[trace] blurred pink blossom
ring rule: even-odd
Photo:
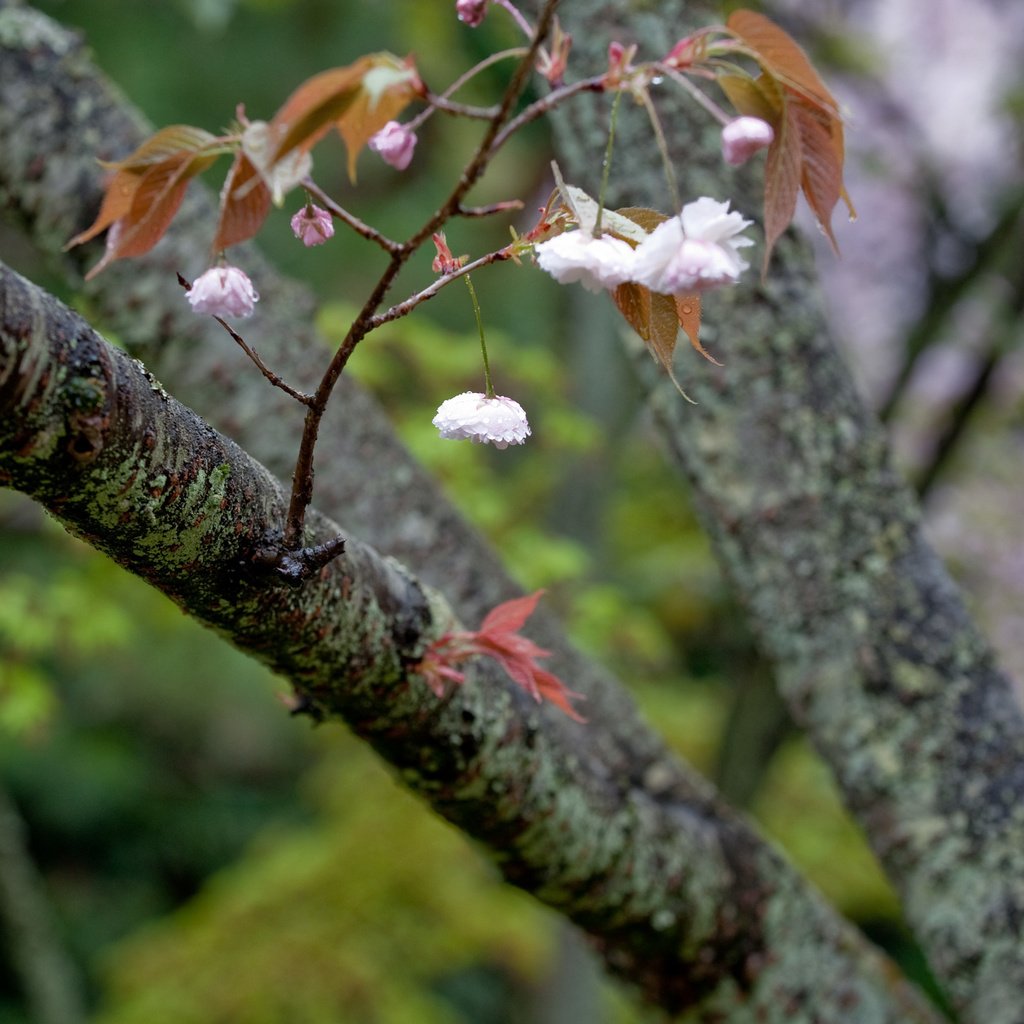
[[[481,24],[486,14],[487,0],[456,0],[456,11],[458,19],[470,27],[476,27]]]
[[[240,268],[229,265],[212,267],[194,281],[185,295],[195,313],[243,318],[250,316],[259,297],[250,279]]]
[[[308,203],[292,217],[290,223],[295,236],[301,240],[305,246],[310,247],[322,244],[334,235],[335,230],[331,216],[329,212],[311,203]]]
[[[418,140],[415,132],[398,122],[391,120],[368,140],[368,147],[376,153],[387,163],[398,170],[405,170],[410,164]]]
[[[723,129],[721,138],[724,159],[730,166],[738,166],[743,164],[755,153],[771,144],[774,138],[774,132],[770,124],[759,118],[748,116],[741,116],[730,121]]]

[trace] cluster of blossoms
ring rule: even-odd
[[[737,250],[754,243],[740,233],[752,223],[736,212],[729,212],[729,203],[703,197],[684,206],[680,214],[661,223],[634,248],[629,242],[609,234],[596,237],[584,229],[564,233],[535,246],[535,254],[540,267],[561,283],[579,282],[594,293],[627,283],[635,283],[661,294],[693,294],[738,281],[740,273],[749,266]]]

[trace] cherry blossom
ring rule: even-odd
[[[742,165],[756,152],[770,145],[774,138],[774,132],[770,124],[760,118],[748,116],[741,116],[730,121],[723,129],[721,138],[723,155],[726,162],[732,166]]]
[[[387,163],[398,170],[405,170],[410,164],[418,140],[416,134],[407,127],[396,121],[392,120],[370,138],[367,144],[370,149],[375,152]]]
[[[660,294],[691,294],[726,284],[734,283],[749,265],[738,253],[739,248],[753,244],[752,240],[739,234],[752,223],[736,212],[729,212],[729,203],[703,197],[684,206],[680,214],[661,223],[636,249],[632,280]]]
[[[305,246],[310,247],[322,244],[332,237],[335,231],[332,218],[328,211],[311,203],[307,203],[304,207],[291,218],[290,224],[295,236],[301,240]]]
[[[487,0],[456,0],[456,11],[458,19],[470,27],[478,27],[482,22],[486,14]]]
[[[588,231],[578,230],[563,233],[535,246],[534,251],[539,266],[562,284],[579,282],[588,290],[595,293],[616,287],[633,277],[634,249],[625,241],[610,235],[594,238]]]
[[[492,443],[496,448],[505,449],[510,444],[522,444],[531,433],[524,409],[515,400],[504,396],[489,397],[481,393],[465,392],[447,400],[441,404],[432,422],[444,439],[468,439],[478,443]]]
[[[195,313],[246,318],[252,314],[259,297],[250,279],[240,268],[228,264],[211,268],[198,277],[185,295]]]

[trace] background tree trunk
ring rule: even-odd
[[[1024,720],[1008,680],[1001,674],[940,561],[923,539],[916,500],[891,466],[885,434],[860,399],[825,327],[808,246],[790,237],[779,247],[763,286],[751,282],[709,299],[704,310],[712,349],[724,368],[689,358],[684,385],[699,407],[688,407],[658,378],[644,352],[638,356],[669,454],[687,475],[703,523],[742,603],[794,717],[807,729],[901,896],[908,921],[965,1020],[1017,1020],[1024,988],[1024,814]],[[708,118],[698,123],[672,89],[658,99],[686,201],[700,195],[729,196],[746,217],[760,211],[760,168],[745,168],[730,181],[720,155],[718,126]],[[642,54],[666,53],[687,26],[715,20],[707,5],[662,3],[655,14],[625,20],[622,3],[579,0],[564,11],[585,75],[604,65],[606,38],[640,42]],[[665,205],[666,188],[641,109],[624,110],[616,147],[611,205]],[[567,179],[595,190],[594,145],[606,130],[608,104],[588,98],[560,115],[558,136]]]

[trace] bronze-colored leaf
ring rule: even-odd
[[[89,280],[115,260],[143,254],[151,249],[163,235],[180,205],[189,181],[216,160],[216,155],[179,152],[161,162],[151,166],[142,174],[135,190],[129,210],[121,217],[119,234],[108,245],[103,258],[86,275]]]
[[[803,49],[786,32],[765,16],[742,8],[732,13],[726,21],[726,26],[751,52],[765,70],[782,83],[815,104],[836,112],[837,103],[815,70]]]
[[[107,182],[100,211],[92,225],[69,241],[64,249],[69,249],[90,240],[128,214],[133,204],[137,190],[146,172],[151,168],[175,157],[182,159],[217,145],[217,138],[202,129],[187,125],[172,125],[158,131],[144,142],[125,159],[105,165],[114,172]]]
[[[376,54],[372,59],[374,63],[364,76],[362,86],[351,103],[337,120],[338,129],[346,144],[348,160],[347,167],[350,180],[356,181],[356,162],[362,149],[373,135],[398,116],[417,94],[421,87],[417,73],[412,66],[388,54]]]
[[[837,152],[834,137],[830,130],[831,119],[817,108],[807,105],[795,99],[791,104],[793,119],[799,130],[801,143],[801,188],[811,209],[834,249],[837,245],[831,226],[832,213],[843,191],[841,154]]]
[[[239,152],[230,170],[221,194],[221,204],[219,220],[212,248],[218,252],[255,236],[265,220],[271,205],[271,192],[245,153]]]
[[[765,250],[762,273],[766,273],[774,245],[793,219],[801,181],[802,152],[799,127],[792,114],[791,105],[787,102],[784,114],[775,131],[775,137],[768,151],[765,167]]]
[[[309,149],[333,126],[353,101],[360,87],[371,58],[364,56],[349,66],[321,72],[302,83],[295,89],[272,119],[271,125],[275,134],[279,139],[273,158],[277,160],[296,148]]]
[[[743,73],[719,74],[717,81],[732,104],[740,114],[760,118],[774,127],[782,117],[784,102],[779,86],[771,76],[764,73],[755,78]]]
[[[633,330],[646,342],[650,340],[650,317],[651,291],[643,286],[628,282],[617,287],[612,294],[616,305]]]
[[[303,83],[293,92],[271,121],[272,130],[279,139],[273,157],[276,162],[296,147],[307,152],[333,126],[337,127],[347,146],[349,176],[355,180],[355,160],[368,139],[401,111],[422,88],[414,66],[388,53],[378,53],[361,57],[351,65],[322,72]]]
[[[693,348],[701,355],[709,361],[718,366],[723,365],[706,351],[700,340],[699,335],[701,320],[701,298],[699,294],[684,296],[675,296],[676,309],[679,325],[687,336]]]

